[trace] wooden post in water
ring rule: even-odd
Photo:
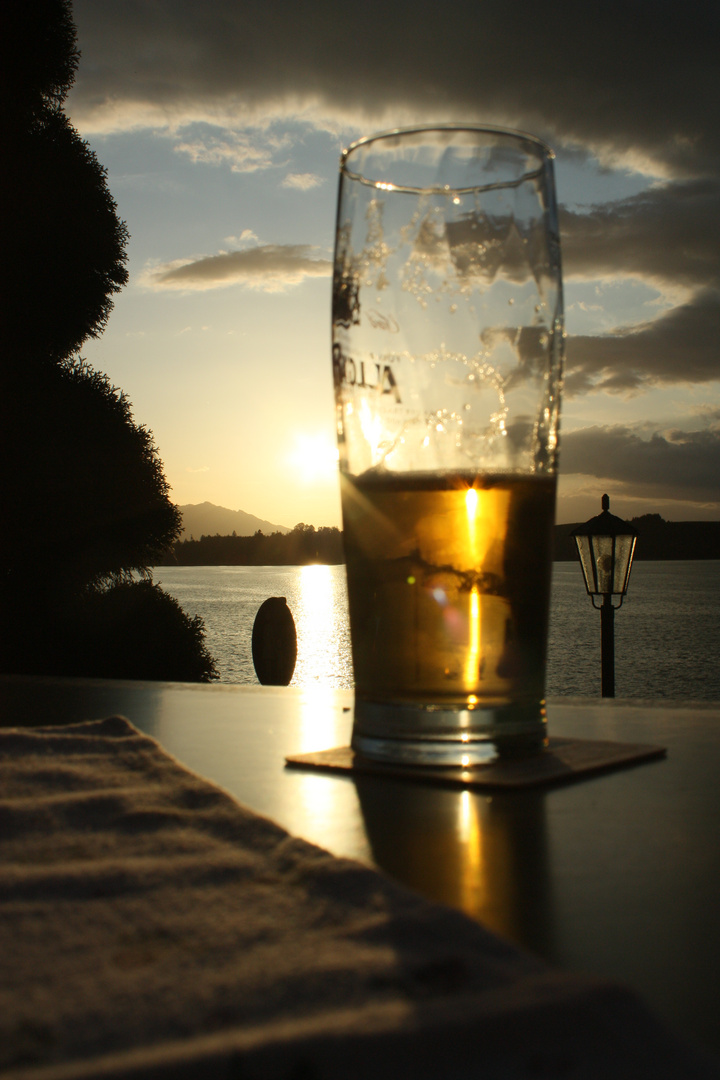
[[[254,621],[252,635],[252,654],[255,671],[260,683],[264,685],[285,686],[289,684],[293,676],[297,655],[297,636],[293,617],[284,597],[271,597],[264,601],[258,610]]]

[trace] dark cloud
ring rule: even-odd
[[[561,211],[563,268],[566,278],[577,276],[592,277],[626,275],[673,283],[692,288],[720,280],[720,183],[714,179],[657,186],[628,199],[592,208],[588,213]]]
[[[564,278],[636,277],[664,289],[679,288],[689,294],[689,300],[649,321],[600,336],[574,336],[567,343],[566,392],[570,396],[596,389],[612,392],[635,392],[651,386],[693,382],[706,383],[720,379],[720,358],[716,345],[720,323],[720,185],[715,179],[659,185],[628,199],[592,208],[588,213],[562,211],[561,219]]]
[[[673,430],[644,437],[630,427],[614,426],[610,427],[592,427],[568,433],[562,437],[561,464],[563,474],[577,473],[617,482],[625,494],[682,501],[710,502],[720,509],[720,429],[687,432]]]
[[[571,395],[593,389],[602,389],[612,392],[632,392],[654,385],[666,385],[674,383],[706,383],[720,379],[720,354],[717,343],[720,326],[720,292],[706,290],[696,295],[692,302],[678,306],[653,320],[632,328],[601,336],[575,336],[568,339],[566,350],[566,394]]]
[[[321,256],[317,250],[308,245],[259,245],[254,247],[186,260],[180,260],[147,268],[140,283],[148,287],[158,289],[204,290],[236,284],[240,284],[264,291],[275,292],[300,283],[307,277],[329,277],[331,272],[330,260]]]
[[[242,105],[263,114],[309,111],[330,118],[438,120],[448,118],[503,123],[535,131],[557,142],[587,146],[614,155],[652,158],[677,175],[712,175],[720,162],[720,65],[716,62],[720,20],[718,5],[696,0],[681,5],[664,0],[607,0],[603,5],[581,5],[565,0],[543,5],[509,0],[463,0],[443,9],[428,0],[366,0],[365,4],[340,6],[333,0],[267,0],[263,4],[221,0],[205,5],[192,0],[130,0],[116,5],[76,0],[74,7],[83,57],[72,105],[77,117],[110,102],[117,118],[126,106],[140,110],[150,106],[169,117],[196,110],[211,116],[216,110]]]

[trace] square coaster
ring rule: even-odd
[[[488,789],[515,789],[569,783],[594,774],[664,757],[667,748],[659,746],[551,737],[546,751],[530,758],[502,761],[470,768],[396,765],[371,761],[358,755],[349,746],[285,757],[287,767],[346,774],[367,774],[449,787],[475,790]]]

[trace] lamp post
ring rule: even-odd
[[[637,533],[630,524],[609,512],[609,497],[606,493],[602,497],[602,512],[572,532],[576,544],[587,591],[594,607],[601,611],[601,647],[602,697],[615,697],[614,650],[614,615],[615,607],[619,608],[626,593],[636,544]],[[602,597],[602,604],[596,604],[595,597]],[[613,605],[613,597],[619,597],[619,602]]]

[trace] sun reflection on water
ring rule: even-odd
[[[322,564],[299,567],[299,586],[294,603],[293,610],[298,640],[298,657],[293,684],[308,687],[318,684],[327,684],[332,681],[330,677],[337,665],[338,651],[342,644],[338,638],[338,627],[345,595],[340,595],[337,578],[332,567]]]

